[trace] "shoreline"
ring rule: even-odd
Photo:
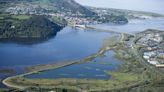
[[[32,71],[31,69],[30,72],[14,76],[9,77],[3,80],[2,79],[2,83],[8,87],[20,89],[24,88],[23,87],[17,86],[9,83],[8,80],[10,80],[17,77],[23,77],[27,75],[35,74],[36,73],[50,70],[64,67],[75,64],[82,63],[90,62],[91,60],[99,56],[104,54],[106,52],[116,47],[105,47],[107,48],[103,48],[98,51],[98,52],[87,57],[82,59],[83,60],[78,60],[70,62],[66,62],[67,64],[62,63],[64,64],[62,65],[57,66],[59,65],[56,66],[56,63],[52,64],[40,65],[35,66],[31,66]],[[121,34],[120,40],[121,39],[123,38]]]
[[[16,75],[16,76],[12,76],[5,79],[4,80],[2,80],[2,82],[5,86],[13,88],[22,89],[22,87],[19,87],[19,86],[13,85],[7,82],[9,80],[13,79],[13,78],[17,78],[17,77],[24,77],[24,76],[31,75],[31,74],[34,74],[39,72],[48,71],[48,70],[57,69],[57,68],[65,67],[71,65],[79,63],[77,61],[74,61],[74,62],[68,62],[68,64],[65,64],[60,66],[55,66],[56,63],[54,64],[54,66],[52,65],[52,68],[42,69],[41,70],[33,70],[34,71],[28,72],[28,73],[24,73],[24,74]],[[35,66],[35,67],[38,67],[38,66]],[[48,63],[47,65],[49,65]],[[44,66],[46,66],[45,64]],[[40,66],[40,65],[39,65]],[[43,65],[42,66],[43,66]]]
[[[81,84],[86,84],[88,87],[88,89],[85,89],[86,92],[88,91],[97,92],[101,91],[103,92],[108,91],[119,90],[134,89],[139,88],[144,86],[148,86],[148,87],[152,85],[152,83],[156,77],[154,75],[154,71],[157,71],[155,70],[153,71],[150,69],[149,68],[145,70],[145,66],[146,68],[148,67],[138,61],[138,58],[135,53],[132,53],[133,49],[128,49],[127,44],[128,41],[133,40],[132,42],[135,42],[134,39],[135,41],[134,37],[131,38],[132,35],[125,34],[121,33],[120,36],[119,41],[113,44],[109,43],[107,43],[103,44],[103,48],[99,48],[101,49],[96,53],[89,56],[81,60],[75,60],[78,61],[72,64],[83,63],[84,63],[88,62],[97,57],[102,55],[107,51],[112,50],[116,53],[115,57],[123,61],[124,63],[125,64],[121,65],[119,70],[111,72],[112,71],[108,71],[106,72],[112,75],[112,78],[107,80],[99,80],[79,79],[74,78],[66,79],[68,78],[60,79],[30,79],[23,77],[30,74],[37,73],[41,71],[48,71],[46,70],[56,69],[57,67],[55,68],[54,67],[49,69],[45,68],[37,71],[35,71],[25,74],[15,76],[6,78],[3,82],[4,84],[14,88],[21,89],[27,89],[30,87],[38,87],[35,85],[39,85],[43,87],[44,88],[48,85],[51,87],[46,89],[51,89],[55,88],[59,86],[63,86],[58,88],[64,88],[73,87],[73,89],[78,89],[82,91],[84,91],[84,89],[85,87]],[[58,68],[59,68],[67,66],[68,65],[64,65],[60,67],[58,65]],[[136,50],[133,51],[135,51],[137,50],[137,54],[139,54],[138,50],[135,47]],[[113,41],[108,39],[108,41],[114,42]],[[162,75],[159,75],[160,78],[162,78]],[[52,86],[50,86],[50,85],[54,85]],[[153,84],[156,85],[158,84]],[[103,90],[102,88],[103,86]]]
[[[84,63],[89,62],[95,58],[99,56],[104,54],[106,52],[115,48],[117,47],[115,46],[111,46],[113,47],[107,46],[104,48],[104,47],[99,50],[96,54],[93,54],[87,57],[82,60],[77,60],[73,62],[73,61],[70,63],[59,66],[53,66],[53,65],[52,63],[52,67],[47,68],[48,65],[49,67],[49,64],[45,65],[40,65],[32,67],[30,67],[34,69],[34,70],[32,70],[31,72],[19,75],[13,76],[14,77],[9,77],[5,79],[2,81],[4,85],[8,86],[9,87],[18,89],[22,89],[22,90],[26,88],[26,87],[15,85],[10,82],[10,80],[20,78],[18,77],[23,77],[27,75],[30,75],[36,73],[50,70],[59,68],[75,64],[80,63]],[[121,34],[119,40],[119,42],[121,42],[125,39],[124,35],[126,34]],[[39,70],[35,70],[35,67],[37,69]],[[39,67],[40,69],[37,68]],[[83,80],[82,78],[81,80]]]

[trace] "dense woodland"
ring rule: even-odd
[[[50,37],[54,35],[56,35],[56,33],[62,28],[61,24],[60,26],[57,24],[51,21],[46,17],[45,16],[29,15],[30,16],[24,15],[15,16],[9,15],[5,15],[2,17],[1,15],[0,22],[0,39],[4,38],[2,39],[8,38],[6,39],[13,38],[45,38]]]

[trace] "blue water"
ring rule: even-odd
[[[114,25],[110,24],[106,23],[108,24],[103,24],[93,25],[94,27],[102,29],[112,30],[117,32],[121,32],[133,34],[139,32],[143,31],[147,29],[154,29],[163,30],[164,32],[164,18],[151,18],[153,19],[140,20],[136,19],[132,20],[130,20],[128,24],[122,25]]]
[[[106,38],[105,37],[112,35],[111,34],[103,32],[95,32],[87,30],[86,31],[82,30],[74,29],[70,27],[66,27],[58,33],[56,37],[45,42],[38,44],[29,45],[25,45],[10,43],[0,43],[0,58],[1,64],[0,62],[0,67],[5,66],[9,67],[10,66],[23,66],[28,65],[45,64],[63,60],[71,60],[76,59],[83,58],[98,51],[102,44],[102,40]]]
[[[33,44],[29,45],[31,44],[25,45],[27,44],[9,43],[0,43],[0,68],[11,68],[16,70],[16,74],[24,73],[23,72],[24,67],[33,65],[42,64],[54,63],[59,61],[68,60],[80,59],[90,55],[97,52],[102,45],[103,39],[110,36],[117,35],[103,32],[96,32],[92,30],[84,30],[76,29],[69,27],[67,27],[62,30],[53,38],[48,40],[41,43]],[[46,72],[44,72],[41,78],[63,78],[61,77],[67,78],[71,77],[80,78],[95,78],[106,79],[110,78],[110,76],[103,72],[106,70],[115,70],[118,66],[116,62],[112,62],[115,61],[119,61],[112,57],[110,57],[108,60],[113,64],[99,64],[99,61],[103,62],[103,58],[98,58],[92,62],[86,64],[82,64],[78,65],[65,67],[64,69],[59,69],[58,74],[59,75],[52,75],[46,76]],[[131,20],[129,24],[123,25],[112,25],[108,24],[94,25],[96,27],[103,29],[107,29],[115,31],[122,32],[133,33],[145,30],[150,28],[164,30],[164,19],[154,18],[155,19],[141,20]],[[8,75],[0,74],[0,80],[9,76],[13,76],[13,73],[12,75]],[[70,70],[68,69],[73,70],[72,69],[76,70],[77,68],[77,71],[71,72],[65,70]],[[87,70],[91,69],[87,67],[91,67],[92,72]],[[53,71],[48,71],[51,72],[56,72],[56,70],[51,70]],[[90,72],[85,74],[86,73],[84,71]],[[111,52],[108,56],[110,56]],[[81,72],[78,71],[83,71]]]
[[[16,72],[16,74],[0,74],[0,79],[3,79],[7,77],[23,73],[24,72],[24,68],[28,66],[42,64],[46,64],[53,63],[65,60],[69,61],[70,60],[80,59],[88,56],[94,53],[98,52],[99,49],[102,45],[103,39],[105,39],[105,38],[117,34],[113,34],[102,32],[95,32],[92,30],[86,30],[76,29],[69,27],[65,27],[64,29],[57,33],[57,35],[53,38],[46,41],[41,42],[43,43],[30,44],[18,43],[14,43],[6,42],[8,43],[0,42],[0,68],[5,68],[14,69]],[[0,87],[4,87],[3,86],[0,82]]]
[[[82,64],[77,64],[69,66],[68,66],[61,68],[48,71],[43,72],[38,74],[33,74],[26,77],[31,78],[46,78],[50,79],[63,78],[72,78],[89,79],[110,79],[111,76],[106,73],[108,71],[112,71],[117,70],[119,66],[122,62],[116,59],[115,60],[114,53],[113,51],[110,51],[104,54],[106,55],[102,57],[99,57],[90,62]]]

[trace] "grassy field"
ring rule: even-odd
[[[12,23],[14,25],[19,24],[21,20],[26,20],[32,17],[29,15],[11,15],[2,13],[1,15],[0,13],[0,23],[2,23],[7,22],[7,21]]]
[[[32,16],[28,15],[13,15],[2,13],[0,15],[0,19],[3,19],[7,17],[11,19],[12,19],[25,20],[30,18]]]
[[[139,80],[139,75],[131,73],[127,73],[115,72],[106,72],[111,75],[113,76],[111,77],[115,80],[117,80],[123,82],[134,81]]]
[[[0,16],[0,20],[4,19],[5,18]]]
[[[24,20],[28,19],[32,16],[28,15],[12,15],[12,17],[13,19]]]
[[[5,92],[6,90],[7,89],[0,88],[0,92]]]
[[[125,74],[120,74],[120,73],[117,75],[124,75],[124,76],[124,78],[122,78],[120,76],[116,76],[116,72],[114,75],[115,75],[116,79],[106,80],[96,80],[80,79],[55,79],[57,80],[53,79],[29,79],[21,77],[17,77],[14,79],[13,77],[13,79],[6,82],[13,83],[10,85],[16,85],[20,87],[21,88],[27,88],[32,86],[35,87],[39,86],[41,87],[45,87],[49,86],[49,88],[53,88],[61,86],[65,88],[70,87],[75,88],[73,89],[83,90],[81,89],[92,90],[101,90],[108,89],[108,90],[125,87],[126,86],[131,85],[138,81],[139,80],[135,80],[135,78],[135,77],[131,75],[130,77],[129,75],[128,78],[125,78],[126,77],[128,77]],[[132,79],[133,77],[134,79]],[[131,79],[128,79],[129,78]],[[125,80],[126,79],[128,80]]]

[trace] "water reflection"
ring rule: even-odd
[[[0,44],[0,68],[11,68],[15,70],[16,70],[16,74],[13,75],[24,73],[24,67],[30,66],[33,65],[43,64],[54,63],[60,61],[80,59],[88,56],[92,54],[97,52],[102,45],[103,39],[104,39],[109,36],[113,35],[117,35],[118,34],[113,34],[102,32],[95,32],[91,30],[82,30],[76,29],[69,27],[65,27],[64,29],[59,32],[58,33],[55,37],[42,42],[31,44],[22,44],[11,42],[3,43],[2,41]],[[0,75],[0,79],[3,78],[10,76],[14,76],[12,75],[6,75],[1,77],[1,73]],[[82,75],[78,74],[80,75],[78,76],[84,76]]]

